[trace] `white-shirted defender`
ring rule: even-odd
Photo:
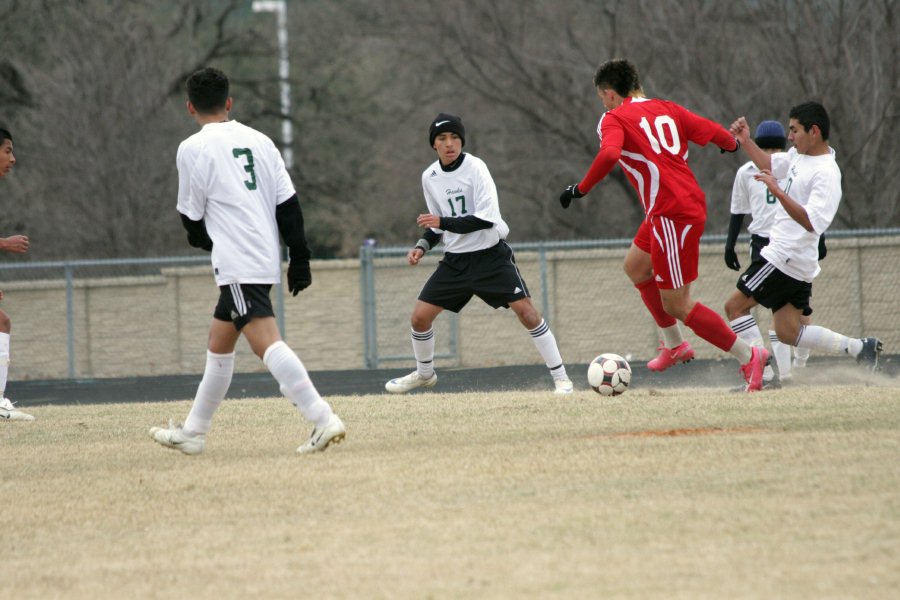
[[[750,246],[750,262],[761,257],[760,251],[769,243],[770,232],[779,203],[765,184],[755,178],[760,172],[752,160],[738,168],[734,181],[731,198],[729,230],[725,244],[724,260],[727,267],[738,272],[741,268],[735,247],[745,216],[749,214],[751,219],[747,229],[751,235]],[[792,366],[805,366],[809,353],[809,349],[793,347],[793,362],[791,355],[791,346],[781,343],[773,329],[769,329],[768,337],[778,370],[777,378],[771,366],[767,365],[764,370],[763,388],[777,387],[792,380]],[[785,129],[779,121],[765,120],[757,126],[754,141],[760,149],[770,154],[785,151],[787,144]],[[761,331],[748,310],[746,314],[731,320],[730,325],[737,335],[752,345],[763,347],[764,342]],[[819,235],[819,261],[826,256],[825,235]],[[801,324],[810,325],[812,309],[807,309],[801,317]]]
[[[320,396],[300,359],[280,337],[269,295],[272,285],[281,282],[279,233],[289,249],[288,288],[294,296],[311,284],[310,259],[300,204],[282,158],[271,138],[228,117],[232,104],[227,75],[216,69],[206,68],[194,73],[187,79],[188,111],[202,129],[182,142],[176,156],[179,179],[177,208],[192,246],[211,251],[213,271],[220,292],[210,328],[206,367],[184,426],[152,427],[149,435],[158,443],[190,455],[202,453],[213,415],[226,394],[233,375],[235,344],[242,333],[255,354],[259,356],[280,385],[280,390],[314,427],[309,439],[296,450],[300,453],[320,451],[345,438],[345,425]]]
[[[731,320],[746,314],[757,304],[772,309],[775,331],[780,341],[789,345],[827,353],[844,353],[856,358],[857,362],[872,370],[877,369],[883,343],[875,337],[852,338],[817,325],[803,325],[800,317],[809,311],[813,280],[819,273],[819,236],[825,232],[835,217],[842,195],[840,169],[835,159],[835,153],[828,143],[830,120],[824,107],[815,101],[794,106],[789,113],[789,140],[795,145],[786,152],[766,153],[752,141],[746,119],[741,117],[732,124],[731,130],[760,172],[754,177],[765,184],[778,202],[767,245],[760,250],[760,255],[740,277],[735,291],[726,302],[725,311]]]
[[[528,289],[515,262],[513,251],[506,242],[509,228],[501,217],[496,186],[485,163],[481,159],[462,151],[465,141],[465,129],[459,116],[440,113],[429,126],[429,141],[439,158],[422,173],[422,184],[428,213],[417,216],[417,225],[425,229],[423,236],[407,254],[408,263],[415,267],[426,252],[443,240],[444,255],[435,271],[422,288],[411,317],[411,336],[417,369],[408,375],[388,381],[385,387],[390,393],[405,393],[421,387],[433,387],[437,381],[433,363],[435,346],[433,321],[444,309],[457,313],[476,295],[493,308],[511,308],[530,335],[553,378],[555,394],[573,393],[573,384],[568,376],[552,332],[532,303]]]

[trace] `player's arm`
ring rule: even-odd
[[[793,199],[779,187],[777,179],[773,176],[769,170],[761,170],[760,173],[754,176],[755,179],[763,182],[789,215],[793,219],[808,231],[813,232],[814,228],[811,222],[808,214],[805,208]]]
[[[735,249],[737,239],[743,224],[744,215],[732,213],[730,217],[729,227],[725,244],[725,249],[724,258],[726,266],[731,269],[737,271],[741,268]]]
[[[205,224],[204,219],[194,220],[179,212],[183,226],[187,232],[188,242],[190,246],[208,251],[211,251],[213,247],[213,242],[209,236]]]
[[[772,167],[771,155],[765,152],[757,146],[750,135],[750,129],[749,125],[744,117],[740,117],[731,124],[730,133],[738,140],[748,157],[757,167],[760,171],[764,170],[771,171]]]
[[[601,140],[601,146],[588,171],[579,183],[568,186],[559,197],[560,204],[567,209],[573,199],[583,197],[611,171],[621,156],[622,147],[624,143],[624,130],[619,122],[607,113],[601,119],[600,124]]]
[[[737,151],[743,143],[731,132],[716,122],[696,114],[677,104],[673,104],[677,113],[682,127],[688,140],[702,146],[712,143],[719,147],[722,152],[732,153]]]
[[[301,291],[311,285],[311,274],[309,261],[311,253],[306,241],[303,216],[298,197],[295,193],[287,200],[276,206],[276,222],[283,241],[289,249],[290,260],[287,274],[288,288],[294,297]]]

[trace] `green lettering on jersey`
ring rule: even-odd
[[[257,189],[256,177],[252,152],[249,148],[234,148],[232,152],[234,157],[238,159],[242,156],[246,157],[247,164],[243,167],[245,171],[249,173],[251,177],[249,181],[245,179],[244,183],[248,190],[252,191]]]
[[[450,198],[447,199],[451,209],[451,216],[456,218],[457,214],[454,205],[454,200],[458,201],[460,206],[460,212],[459,214],[463,215],[467,214],[465,203],[465,196],[461,195],[452,199]]]

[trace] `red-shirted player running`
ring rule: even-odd
[[[769,362],[769,353],[763,348],[756,348],[739,339],[719,314],[691,298],[690,285],[698,276],[699,243],[706,221],[705,195],[687,164],[688,141],[704,146],[711,141],[724,151],[734,152],[739,146],[734,137],[723,127],[672,102],[645,98],[636,68],[626,59],[612,59],[601,65],[594,76],[594,84],[607,112],[601,117],[598,127],[601,147],[588,172],[580,183],[569,186],[560,196],[561,205],[566,209],[573,199],[583,197],[619,163],[638,194],[646,215],[625,258],[624,268],[664,336],[659,355],[648,363],[648,369],[659,371],[692,359],[695,354],[689,343],[683,340],[677,321],[681,321],[700,337],[737,358],[749,392],[761,389],[763,368]]]

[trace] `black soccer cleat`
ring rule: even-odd
[[[883,348],[882,342],[878,339],[874,337],[862,338],[863,345],[862,349],[856,357],[857,363],[865,367],[870,371],[874,371],[878,370],[878,366],[879,358]]]

